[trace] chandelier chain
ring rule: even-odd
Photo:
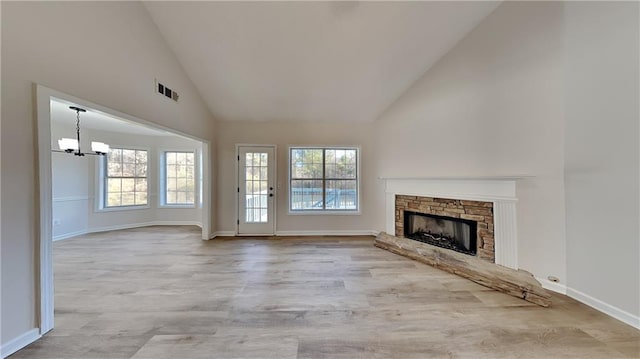
[[[76,130],[79,135],[80,129],[80,118],[79,114],[80,112],[78,109],[76,112],[77,119],[76,122]]]

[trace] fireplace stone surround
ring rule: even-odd
[[[493,203],[489,202],[451,199],[417,196],[395,195],[395,235],[400,238],[405,236],[404,226],[405,220],[405,212],[414,212],[457,219],[476,221],[476,253],[479,258],[494,263],[495,261],[494,242],[493,211]]]
[[[398,234],[396,227],[397,222],[396,201],[396,196],[423,197],[438,199],[445,201],[468,201],[483,202],[481,208],[489,209],[490,204],[493,217],[493,247],[489,235],[489,224],[492,220],[487,220],[487,230],[482,241],[482,255],[478,250],[478,257],[490,262],[514,269],[518,269],[518,245],[516,215],[516,181],[529,176],[508,176],[506,177],[441,177],[419,178],[381,178],[385,183],[386,202],[385,227],[387,233]],[[451,207],[454,213],[463,209]],[[483,216],[488,213],[483,210]]]

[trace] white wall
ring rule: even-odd
[[[202,211],[201,207],[183,208],[161,207],[160,202],[160,171],[159,164],[162,151],[175,150],[193,151],[198,155],[202,148],[200,142],[178,136],[154,136],[136,135],[88,129],[83,129],[82,134],[87,143],[82,148],[88,148],[91,139],[106,143],[115,148],[136,148],[148,151],[148,207],[140,208],[128,208],[121,210],[98,210],[98,201],[101,195],[97,177],[100,158],[95,156],[79,157],[61,153],[52,153],[53,191],[53,240],[66,238],[85,233],[152,224],[163,225],[186,224],[184,225],[202,224]],[[57,139],[74,133],[74,127],[57,122],[52,122],[52,146],[57,149]],[[196,166],[196,174],[200,167]]]
[[[38,83],[54,89],[211,142],[215,142],[214,121],[195,88],[185,74],[172,52],[166,45],[141,3],[137,2],[3,2],[1,14],[2,78],[1,88],[2,116],[1,132],[2,156],[2,225],[1,342],[3,347],[20,344],[15,340],[37,327],[37,255],[38,228],[35,99],[33,83]],[[156,77],[181,93],[180,103],[169,101],[153,92]]]
[[[565,5],[566,47],[567,64],[566,69],[566,88],[565,177],[567,219],[567,261],[569,294],[636,325],[640,328],[640,294],[639,169],[639,109],[640,103],[639,74],[639,7],[637,2],[570,2]]]
[[[552,275],[566,282],[563,171],[563,79],[562,4],[551,2],[504,2],[437,63],[385,112],[376,123],[376,143],[380,146],[378,158],[378,175],[387,177],[471,176],[532,175],[536,178],[519,181],[517,185],[518,213],[519,266],[542,278]]]
[[[379,226],[384,227],[383,221],[376,222],[376,218],[383,210],[383,205],[380,201],[383,192],[375,175],[376,147],[373,141],[373,124],[314,123],[271,122],[218,122],[219,133],[217,162],[218,166],[218,202],[217,213],[218,231],[235,232],[237,216],[235,212],[229,209],[235,208],[237,199],[235,169],[236,162],[235,144],[269,144],[277,146],[277,173],[278,191],[276,195],[277,211],[277,233],[321,232],[326,233],[367,233]],[[292,215],[288,213],[288,147],[293,145],[352,145],[361,147],[361,172],[360,177],[361,215]]]
[[[62,153],[52,153],[51,157],[52,163],[52,210],[54,222],[52,227],[54,240],[58,238],[64,238],[87,232],[88,222],[90,190],[88,176],[88,167],[93,164],[93,156],[80,157]],[[52,135],[52,148],[58,149],[57,138],[70,137],[75,133],[75,125],[58,123],[52,123],[51,131]],[[87,148],[83,142],[83,148]]]

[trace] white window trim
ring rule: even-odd
[[[287,150],[288,154],[287,164],[288,168],[287,189],[288,204],[287,207],[289,215],[302,215],[300,216],[311,215],[316,216],[320,215],[331,216],[335,215],[340,216],[357,215],[361,215],[361,183],[360,179],[361,175],[361,147],[352,145],[289,145]],[[291,148],[300,149],[357,149],[356,166],[357,206],[356,210],[327,209],[321,210],[291,210],[291,202],[292,198],[291,193]]]
[[[162,148],[158,150],[159,177],[158,180],[159,195],[158,193],[158,209],[190,209],[201,208],[201,181],[202,167],[200,163],[201,159],[201,153],[199,149],[195,148],[182,148],[178,149],[174,148]],[[166,159],[165,154],[168,152],[188,152],[194,154],[194,204],[166,204]]]
[[[126,145],[111,145],[111,148],[132,150],[147,151],[147,203],[144,205],[137,205],[115,206],[110,207],[106,206],[106,179],[107,155],[98,157],[96,162],[98,178],[97,179],[97,186],[95,206],[95,212],[112,212],[138,210],[150,209],[151,196],[150,189],[151,186],[149,173],[153,168],[149,165],[152,163],[151,150],[150,148],[141,147]]]

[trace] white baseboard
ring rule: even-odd
[[[218,231],[216,232],[212,232],[214,233],[210,234],[210,239],[212,239],[216,237],[221,237],[234,236],[236,235],[234,231]]]
[[[319,231],[277,231],[275,236],[362,236],[377,235],[377,232],[369,230],[321,230]]]
[[[545,289],[562,294],[566,295],[601,312],[621,321],[638,329],[640,329],[640,316],[636,316],[584,293],[566,286],[566,285],[550,281],[547,279],[536,277],[534,278],[539,281]]]
[[[2,345],[0,348],[1,357],[5,358],[32,343],[40,338],[41,336],[38,328],[34,328]]]
[[[117,230],[138,228],[152,226],[159,226],[166,225],[170,226],[179,225],[193,225],[201,227],[201,223],[194,221],[153,221],[149,222],[137,223],[118,225],[110,226],[94,228],[89,229],[86,233],[95,233],[109,231]]]
[[[640,330],[640,317],[632,314],[621,309],[606,303],[587,294],[571,288],[567,288],[567,295],[572,298],[577,300],[589,306],[610,316],[636,328]]]
[[[377,236],[379,232],[370,230],[360,230],[358,231],[277,231],[274,235],[282,237],[301,236]],[[216,237],[233,237],[237,234],[233,231],[218,231],[210,234],[209,238],[212,239]]]
[[[328,231],[325,230],[321,231],[277,231],[274,236],[364,236],[362,235],[371,236],[375,236],[380,232],[371,230],[344,230]],[[233,231],[217,231],[210,234],[210,240],[216,237],[227,236],[236,236],[236,233]]]
[[[52,203],[63,202],[85,201],[87,201],[93,197],[85,196],[67,196],[65,197],[60,197],[52,198]]]
[[[82,230],[73,232],[66,233],[59,235],[53,236],[52,240],[55,241],[61,240],[74,237],[81,235],[83,235],[89,233],[86,229]]]
[[[535,277],[536,280],[540,282],[543,288],[557,293],[563,294],[567,295],[567,289],[566,285],[559,283],[551,281],[550,280],[538,277]]]
[[[126,224],[92,228],[80,231],[62,234],[57,236],[53,236],[53,241],[61,240],[78,236],[86,234],[95,233],[118,230],[138,228],[146,227],[151,226],[195,226],[202,227],[201,223],[196,221],[150,221],[152,222],[147,222]]]
[[[369,236],[373,235],[374,236],[378,234],[378,231],[366,230],[322,230],[318,231],[277,231],[275,235],[278,236]]]

